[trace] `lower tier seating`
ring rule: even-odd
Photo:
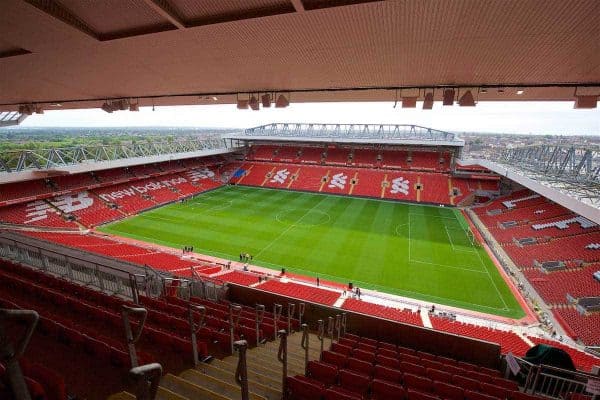
[[[420,314],[406,309],[403,310],[391,307],[370,303],[355,299],[347,298],[342,305],[342,309],[358,312],[365,314],[387,319],[419,326],[423,326],[423,323]]]
[[[429,316],[434,329],[474,338],[496,343],[500,344],[502,354],[507,354],[509,351],[518,356],[523,356],[530,347],[525,341],[514,332],[510,332],[454,321],[435,316]]]
[[[391,344],[351,335],[346,335],[328,351],[323,352],[321,361],[309,361],[306,376],[298,375],[287,379],[290,399],[336,399],[353,400],[370,399],[433,400],[439,399],[458,400],[520,400],[528,397],[520,393],[516,382],[502,378],[499,371]]]
[[[279,294],[312,302],[321,304],[332,305],[337,301],[340,296],[338,292],[290,282],[283,282],[276,279],[271,279],[257,286],[257,288],[263,290]]]

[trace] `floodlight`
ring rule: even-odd
[[[250,99],[248,105],[249,103],[250,108],[255,111],[259,110],[259,102],[257,98],[253,95]]]
[[[454,102],[455,92],[455,90],[453,89],[445,89],[443,93],[443,105],[446,106],[452,106]]]
[[[268,94],[268,93],[261,96],[261,102],[263,107],[267,108],[271,107],[271,101],[272,103],[271,94]]]
[[[426,110],[431,110],[433,106],[434,101],[434,97],[433,92],[428,92],[430,93],[426,93],[425,96],[423,103],[423,109]]]

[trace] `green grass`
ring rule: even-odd
[[[254,254],[253,264],[275,269],[285,268],[290,271],[345,283],[350,282],[365,288],[487,313],[516,318],[524,316],[523,311],[483,248],[472,246],[467,235],[468,225],[459,211],[454,209],[376,200],[258,188],[229,186],[197,196],[188,202],[172,204],[99,228],[105,232],[178,248],[191,244],[195,251],[237,261],[241,252]]]

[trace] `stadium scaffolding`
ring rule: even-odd
[[[72,147],[11,151],[0,154],[0,172],[10,173],[36,169],[45,170],[61,167],[65,167],[79,164],[127,159],[138,157],[145,157],[196,152],[206,150],[228,149],[226,143],[223,139],[213,137],[205,138],[190,138],[171,141],[165,139],[151,142],[141,142],[124,144],[76,146]]]
[[[244,130],[244,135],[254,137],[270,137],[321,138],[334,139],[338,138],[349,139],[377,139],[439,141],[454,142],[458,145],[464,143],[454,135],[454,133],[442,131],[415,125],[367,124],[329,124],[307,123],[273,123]]]
[[[521,173],[543,184],[576,198],[580,201],[600,209],[600,148],[587,148],[575,146],[553,145],[536,145],[506,149],[495,161],[501,164],[505,167]]]

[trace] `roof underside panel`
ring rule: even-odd
[[[0,12],[0,48],[27,50],[22,55],[0,58],[0,107],[27,102],[62,102],[77,100],[190,94],[190,98],[166,99],[165,104],[199,104],[198,94],[222,94],[217,102],[234,102],[234,93],[335,89],[417,87],[456,85],[467,88],[485,85],[508,85],[589,84],[600,95],[600,3],[593,0],[566,1],[508,0],[477,1],[473,0],[436,1],[430,0],[384,1],[252,0],[107,0],[91,2],[75,0],[28,0],[13,3]],[[480,93],[476,100],[553,99],[573,99],[573,88],[541,88],[528,90],[520,98],[512,91]],[[295,101],[393,100],[394,90],[381,90],[360,94],[333,92],[294,94]],[[423,90],[404,90],[401,95],[423,97]],[[98,106],[79,102],[64,107]]]

